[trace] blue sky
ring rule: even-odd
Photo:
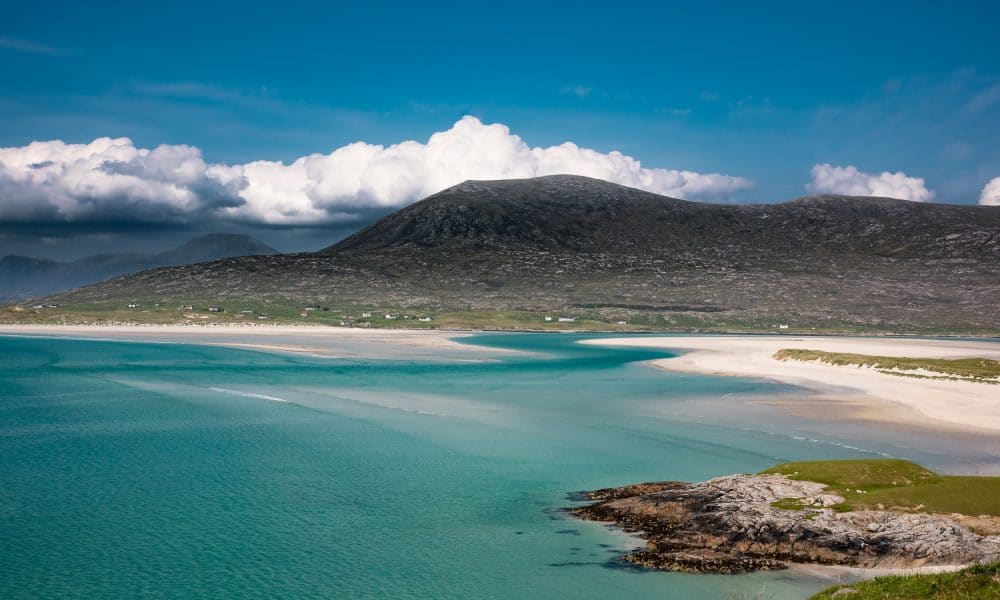
[[[864,173],[897,172],[924,180],[938,202],[976,203],[985,184],[1000,175],[1000,5],[994,2],[835,3],[562,3],[329,3],[288,1],[280,3],[116,3],[92,2],[7,3],[0,26],[0,147],[18,147],[40,139],[84,144],[98,137],[129,137],[140,149],[178,143],[198,147],[207,163],[237,164],[263,159],[289,162],[311,153],[326,153],[357,140],[385,146],[447,130],[465,114],[505,125],[531,147],[570,142],[605,153],[616,149],[650,167],[740,176],[754,183],[725,197],[725,201],[779,201],[806,194],[814,165],[853,166]]]

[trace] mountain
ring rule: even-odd
[[[837,196],[812,196],[774,205],[733,205],[700,203],[670,198],[603,181],[575,176],[551,176],[534,179],[463,183],[401,210],[323,251],[332,254],[396,251],[468,252],[526,250],[596,254],[660,256],[732,254],[733,261],[769,251],[917,257],[1000,256],[1000,241],[995,234],[1000,224],[1000,213],[978,207],[918,203],[885,198]]]
[[[231,257],[269,255],[279,253],[275,249],[249,236],[223,233],[211,233],[192,239],[176,248],[153,256],[151,260],[159,266],[173,266],[191,264]]]
[[[117,276],[158,267],[183,265],[229,257],[275,254],[276,250],[248,236],[231,234],[213,233],[192,239],[178,247],[161,253],[149,255],[129,253],[92,255],[70,262],[61,262],[15,255],[8,255],[0,258],[0,302],[35,297],[82,286]]]
[[[554,176],[520,180],[464,182],[398,211],[318,253],[233,258],[143,272],[57,296],[53,301],[118,303],[127,298],[161,298],[166,300],[265,301],[290,304],[319,303],[341,307],[412,307],[430,311],[552,311],[647,324],[652,328],[746,327],[760,329],[789,323],[798,328],[862,328],[889,331],[1000,331],[1000,311],[994,310],[1000,287],[1000,207],[925,204],[882,198],[811,196],[778,204],[732,205],[689,202],[583,177]]]

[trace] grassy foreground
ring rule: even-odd
[[[833,508],[840,510],[889,509],[935,513],[959,513],[972,516],[988,515],[1000,517],[1000,477],[954,476],[940,475],[910,461],[891,459],[788,462],[762,472],[783,474],[793,479],[822,483],[828,486],[829,491],[845,498],[845,502]],[[792,499],[777,504],[780,508],[794,509],[803,507]]]
[[[831,352],[803,349],[781,349],[773,357],[780,360],[819,361],[832,365],[847,366],[871,366],[879,372],[913,377],[953,379],[1000,382],[1000,361],[982,358],[945,359],[925,358],[891,357]],[[930,374],[917,373],[918,370],[934,373]]]
[[[928,575],[894,576],[881,577],[855,584],[839,585],[827,589],[813,596],[811,600],[823,600],[835,598],[849,600],[1000,600],[1000,561],[988,564],[976,565],[956,572]]]

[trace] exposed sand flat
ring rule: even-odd
[[[774,401],[793,414],[810,417],[851,418],[866,421],[909,424],[933,428],[951,428],[994,434],[1000,430],[1000,384],[924,379],[879,373],[871,368],[829,365],[817,362],[779,361],[772,357],[781,348],[792,348],[886,356],[933,358],[978,357],[1000,359],[1000,343],[984,341],[804,336],[721,336],[660,336],[588,340],[583,343],[613,346],[643,346],[683,351],[682,356],[654,361],[654,365],[667,370],[708,374],[763,378],[804,388],[812,393],[801,395],[794,394]]]
[[[330,357],[375,358],[408,358],[431,355],[447,357],[498,354],[504,351],[464,345],[454,341],[468,333],[424,330],[394,330],[309,326],[253,325],[235,324],[226,325],[0,325],[0,334],[51,336],[91,339],[185,343],[302,353]]]

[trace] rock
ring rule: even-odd
[[[1000,559],[1000,536],[978,535],[950,516],[906,513],[881,510],[840,512],[827,508],[845,501],[838,496],[824,493],[825,485],[813,482],[792,480],[780,475],[732,475],[699,483],[659,482],[599,490],[586,495],[599,502],[569,511],[583,519],[614,523],[628,531],[641,532],[647,540],[647,549],[624,556],[626,561],[654,569],[704,573],[733,573],[782,568],[788,563],[834,564],[864,568],[959,565]],[[774,502],[791,498],[805,499],[803,510],[786,510],[772,506]]]

